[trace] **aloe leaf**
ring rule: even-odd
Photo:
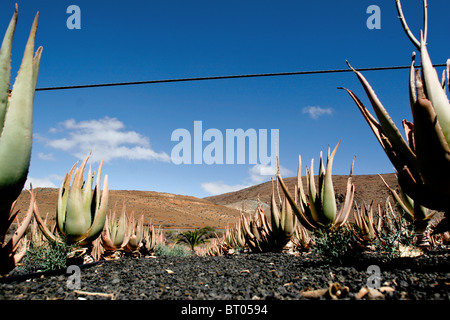
[[[411,168],[415,169],[415,155],[409,147],[403,138],[395,124],[384,107],[379,100],[374,91],[370,85],[361,73],[357,71],[349,65],[350,68],[354,71],[363,87],[371,103],[380,124],[383,130],[383,132],[389,140],[393,147],[395,151],[404,161],[407,166]]]
[[[74,242],[78,241],[82,239],[86,231],[89,227],[86,223],[84,216],[82,202],[82,197],[81,190],[73,187],[69,190],[66,213],[65,224],[65,235],[69,242]]]
[[[406,164],[403,158],[394,149],[390,141],[386,136],[383,129],[376,119],[368,110],[356,95],[350,90],[342,87],[338,87],[338,88],[346,91],[354,101],[366,121],[380,144],[388,157],[396,169],[399,170],[405,166]],[[416,177],[418,175],[418,171],[413,167],[413,171]]]
[[[287,207],[288,203],[286,199],[286,197],[284,197],[284,199],[281,204],[281,208],[279,224],[279,229],[274,232],[276,238],[282,235],[285,231],[285,226],[288,216]]]
[[[290,238],[294,232],[296,227],[296,223],[295,216],[294,216],[292,208],[289,203],[286,197],[284,198],[285,216],[283,227],[285,238]]]
[[[309,207],[312,218],[317,222],[320,222],[320,212],[322,208],[321,209],[320,202],[320,197],[317,197],[315,181],[314,172],[313,174],[314,166],[314,159],[311,160],[311,166],[309,171],[307,167],[307,171],[308,179],[307,181],[308,185],[307,185],[309,192]]]
[[[289,192],[283,180],[282,179],[280,174],[277,174],[277,178],[279,181],[283,191],[288,201],[292,208],[294,213],[299,221],[307,230],[312,231],[316,229],[317,225],[312,219],[308,219],[308,217],[304,214],[303,210],[300,209],[295,202],[292,196]]]
[[[35,202],[34,207],[34,215],[38,226],[41,231],[46,238],[51,241],[57,241],[57,239],[54,233],[50,230],[48,228],[46,224],[46,221],[43,221],[41,217],[39,212],[38,207]]]
[[[302,160],[301,162],[301,157],[299,154],[299,159],[297,177],[297,183],[298,187],[299,201],[298,201],[300,206],[305,207],[307,204],[306,196],[304,190],[303,184],[301,176],[301,168]]]
[[[332,167],[334,158],[337,150],[340,144],[340,140],[330,155],[330,148],[328,148],[328,154],[323,185],[322,198],[322,207],[323,205],[322,212],[323,216],[321,219],[325,225],[329,224],[335,221],[336,217],[337,210],[336,205],[335,195],[332,178]]]
[[[105,175],[103,188],[101,196],[99,203],[98,209],[95,214],[94,219],[91,226],[84,236],[86,238],[79,244],[85,244],[90,243],[98,237],[101,233],[104,227],[105,223],[108,206],[109,198],[108,179],[108,175]],[[100,174],[100,168],[99,171]]]
[[[96,215],[98,213],[96,212],[100,209],[101,201],[101,196],[100,192],[101,188],[101,176],[103,165],[103,159],[101,159],[99,167],[97,177],[96,185],[94,193],[95,201],[95,209],[94,211]]]
[[[448,59],[447,62],[446,75],[447,73],[447,86],[450,93],[450,59]]]
[[[17,198],[21,191],[25,183],[27,176],[31,157],[32,135],[32,124],[33,102],[35,87],[34,67],[33,63],[35,62],[33,58],[35,37],[37,29],[38,18],[37,14],[33,24],[19,71],[13,87],[8,109],[4,119],[4,124],[0,139],[0,191],[3,199],[10,201],[6,206],[9,207],[11,202]],[[1,201],[5,203],[8,201]]]
[[[21,223],[19,224],[18,222],[18,226],[17,229],[14,233],[10,240],[13,254],[16,251],[21,239],[22,239],[26,232],[33,216],[34,209],[35,203],[35,194],[31,186],[31,190],[27,191],[30,193],[30,203],[27,211]]]
[[[341,208],[336,218],[336,219],[335,223],[337,227],[339,227],[346,223],[350,214],[353,203],[354,198],[355,188],[354,184],[352,182],[354,164],[356,157],[356,155],[353,159],[351,167],[349,176],[347,180],[346,194],[345,196],[344,203]]]
[[[390,187],[381,175],[379,175],[385,185],[391,193],[394,198],[396,202],[403,210],[404,216],[407,220],[411,222],[414,221],[414,216],[413,209],[408,202],[405,202],[403,198],[393,189]]]
[[[11,68],[11,57],[12,45],[15,29],[17,23],[18,13],[18,8],[16,4],[15,11],[11,20],[8,27],[1,45],[0,54],[0,134],[3,128],[4,120],[7,110],[8,98],[10,86]]]
[[[381,126],[353,92],[345,88],[337,87],[346,91],[354,101],[372,130],[383,149],[395,168],[399,171],[406,166],[409,168],[415,179],[420,179],[420,175],[417,166],[414,153],[405,141],[391,120],[394,127],[393,129],[397,132],[394,136],[398,138],[391,139],[386,133],[385,128]],[[398,144],[393,144],[395,140]],[[388,116],[386,111],[386,115]]]
[[[420,168],[422,177],[425,184],[429,185],[429,187],[446,193],[450,195],[450,186],[448,182],[450,178],[450,150],[441,128],[440,124],[434,111],[433,106],[429,100],[419,98],[417,102],[413,107],[415,142],[417,158],[417,162]]]
[[[272,178],[272,185],[271,204],[271,219],[272,229],[278,231],[280,228],[280,213],[278,207],[276,203],[275,197],[275,193],[274,182]]]
[[[78,163],[75,163],[68,174],[67,172],[59,190],[58,196],[57,213],[56,217],[58,229],[60,233],[65,234],[65,223],[68,197],[73,173]]]
[[[89,166],[89,170],[88,172],[87,179],[83,185],[82,190],[82,194],[83,208],[84,216],[86,223],[86,225],[90,226],[92,222],[91,205],[92,207],[92,195],[93,193],[92,188],[92,184],[94,177],[95,173],[96,172],[92,173],[91,166]]]
[[[116,230],[114,234],[114,244],[119,247],[122,247],[125,242],[125,235],[127,228],[127,223],[125,207],[124,207],[119,221],[118,219],[116,226]]]
[[[414,124],[404,119],[402,122],[403,127],[406,135],[408,144],[413,152],[416,153],[415,147],[414,130]]]
[[[407,167],[402,170],[397,172],[398,180],[400,186],[403,190],[410,198],[414,199],[414,202],[433,210],[444,211],[448,210],[449,206],[448,196],[445,193],[431,189],[428,186],[416,181]]]
[[[65,222],[65,230],[67,238],[71,241],[77,241],[81,239],[90,226],[89,220],[87,222],[86,214],[84,210],[83,197],[83,192],[82,188],[84,183],[84,172],[89,156],[89,154],[84,160],[80,166],[75,172],[73,181],[72,185],[69,190],[67,202]]]
[[[320,203],[324,202],[323,201],[323,187],[325,175],[325,170],[323,162],[323,155],[321,150],[319,157],[319,165],[318,184],[318,190],[319,194],[317,198],[320,199]],[[329,158],[329,154],[328,152],[328,156]]]
[[[421,62],[423,74],[424,85],[426,96],[431,102],[433,106],[442,129],[444,135],[448,143],[450,144],[450,104],[447,96],[445,92],[442,88],[436,71],[433,66],[427,50],[426,43],[422,41],[421,46]]]
[[[412,109],[417,100],[417,96],[415,80],[415,56],[416,56],[415,52],[413,52],[411,66],[410,65],[409,82],[409,96],[411,109]]]

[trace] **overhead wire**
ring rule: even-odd
[[[134,85],[153,84],[164,83],[183,82],[200,81],[217,80],[230,79],[249,78],[264,77],[287,76],[301,75],[318,74],[326,74],[337,73],[354,72],[350,69],[331,69],[329,70],[315,70],[307,71],[287,72],[271,73],[249,74],[234,75],[212,76],[201,77],[181,78],[167,79],[155,80],[141,81],[121,82],[109,83],[87,84],[79,85],[57,86],[36,88],[36,91],[67,90],[70,89],[96,88],[101,87],[124,86]],[[395,66],[381,67],[361,68],[356,69],[354,70],[362,72],[371,71],[380,71],[391,70],[408,69],[412,66],[408,65],[409,66]],[[434,67],[444,67],[448,64],[435,64]]]

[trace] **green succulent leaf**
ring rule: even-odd
[[[332,224],[336,219],[337,210],[336,203],[335,195],[332,178],[332,168],[334,157],[336,153],[338,146],[339,148],[340,141],[336,146],[330,156],[330,148],[328,148],[328,153],[327,162],[322,190],[322,215],[321,219],[324,225]]]
[[[4,120],[7,110],[9,90],[10,88],[11,66],[11,55],[13,39],[14,34],[18,16],[18,8],[16,4],[15,12],[10,22],[1,45],[0,54],[0,133],[3,128]]]
[[[422,38],[421,45],[421,62],[423,74],[425,92],[427,99],[431,101],[432,104],[443,133],[448,144],[450,144],[450,104],[444,89],[442,87],[436,71],[433,66],[430,58],[428,52],[425,41]]]
[[[0,205],[0,211],[8,210],[12,203],[19,195],[24,186],[28,173],[31,158],[33,102],[39,63],[42,51],[42,47],[38,49],[35,57],[33,57],[35,37],[37,29],[38,19],[38,13],[33,23],[19,71],[8,103],[7,93],[9,85],[9,75],[10,69],[7,65],[10,61],[11,43],[17,18],[17,13],[15,13],[5,36],[0,55],[0,117],[2,129],[0,139],[0,191],[3,200]],[[6,93],[6,104],[4,103],[5,99]]]

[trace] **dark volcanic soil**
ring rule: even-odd
[[[378,298],[389,300],[450,300],[450,256],[448,248],[443,252],[432,252],[416,258],[401,258],[386,260],[372,257],[349,262],[342,266],[330,265],[313,253],[300,256],[285,253],[243,254],[213,257],[158,257],[136,258],[125,257],[118,260],[104,262],[81,270],[81,286],[78,291],[69,289],[67,285],[68,276],[64,273],[59,275],[46,276],[0,284],[0,299],[84,299],[181,300],[251,300],[302,300],[307,299],[302,292],[329,287],[330,281],[349,287],[349,292],[341,298],[355,300],[360,289],[367,285],[369,275],[367,269],[369,265],[378,265],[380,269],[381,286],[389,288]],[[327,295],[318,299],[330,299]],[[361,299],[370,299],[368,294]]]

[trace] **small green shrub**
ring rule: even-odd
[[[179,245],[175,245],[172,247],[167,246],[163,244],[158,244],[155,249],[155,255],[158,256],[184,256],[188,256],[192,254],[185,246]]]
[[[401,247],[415,248],[414,234],[415,234],[414,230],[415,224],[409,222],[404,219],[399,219],[395,221],[383,220],[385,228],[373,242],[376,251],[381,252],[385,254],[386,258],[391,259],[397,258],[401,257]]]
[[[34,272],[55,270],[65,268],[67,267],[67,257],[68,253],[72,250],[72,246],[67,245],[66,243],[58,242],[49,242],[45,244],[40,246],[31,246],[28,250],[22,261],[21,269],[27,272]]]
[[[347,261],[357,258],[359,254],[361,254],[363,250],[359,244],[354,234],[346,228],[337,228],[339,229],[325,230],[318,229],[318,230],[314,232],[314,244],[312,248],[313,252],[319,255],[326,261],[332,264],[343,264]]]

